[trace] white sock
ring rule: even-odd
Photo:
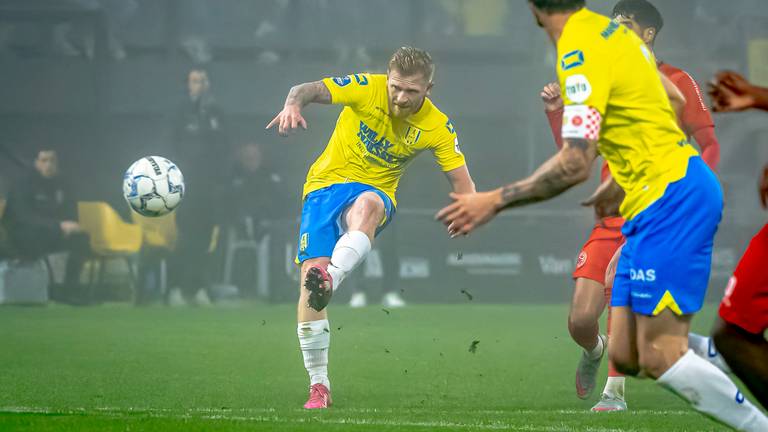
[[[725,374],[710,363],[698,356],[691,349],[658,379],[657,383],[676,394],[688,402],[697,410],[722,422],[740,431],[768,431],[768,419],[740,393],[737,387]]]
[[[726,363],[724,358],[718,352],[711,337],[709,337],[693,333],[689,333],[688,339],[690,348],[699,356],[711,363],[727,374],[731,373],[730,367]]]
[[[603,340],[598,334],[597,343],[594,348],[590,351],[585,350],[586,355],[589,359],[594,360],[599,358],[603,355],[604,347]]]
[[[371,242],[367,235],[361,231],[350,231],[341,236],[335,246],[327,269],[333,280],[333,290],[336,290],[347,275],[358,265],[363,261],[371,249]]]
[[[620,399],[624,400],[625,382],[625,377],[610,377],[610,375],[607,379],[606,384],[603,391],[603,395],[605,395],[611,398]]]
[[[319,383],[324,384],[330,391],[330,383],[327,370],[328,362],[328,350],[330,342],[330,328],[328,319],[298,323],[297,332],[304,361],[305,367],[309,375],[311,385]]]

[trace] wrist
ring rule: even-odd
[[[504,188],[499,188],[490,192],[492,199],[493,206],[495,213],[499,213],[505,208],[506,204],[504,197]]]
[[[564,110],[564,105],[560,104],[551,105],[549,104],[545,104],[545,111],[547,114],[561,112]]]

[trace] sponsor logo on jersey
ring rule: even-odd
[[[630,269],[630,278],[632,281],[647,282],[654,282],[656,279],[656,274],[655,269]]]
[[[592,90],[590,82],[585,75],[579,74],[567,77],[565,81],[565,93],[567,98],[574,103],[583,103],[590,97]]]
[[[445,126],[447,126],[446,127],[450,134],[456,134],[455,129],[450,120],[448,120]]]
[[[561,67],[564,72],[569,70],[583,65],[585,60],[585,56],[581,50],[574,50],[564,55],[561,60]]]
[[[606,40],[610,38],[620,26],[620,24],[614,21],[611,21],[605,29],[601,32],[601,36]]]
[[[344,76],[342,77],[335,77],[331,79],[340,87],[343,87],[351,83],[351,77],[349,76]]]
[[[405,162],[407,158],[394,155],[390,151],[394,144],[383,136],[379,137],[379,133],[371,128],[361,120],[360,122],[360,128],[357,135],[363,145],[369,154],[388,163],[395,164],[399,164]]]
[[[582,251],[579,255],[577,259],[576,268],[578,269],[582,267],[586,264],[588,257],[588,255],[586,251]]]

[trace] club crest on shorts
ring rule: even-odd
[[[582,267],[586,264],[588,256],[589,255],[585,252],[587,251],[582,251],[578,256],[576,266],[577,269]]]
[[[300,247],[300,252],[304,252],[307,249],[308,245],[308,233],[305,233],[301,235],[300,240],[300,244],[299,249]]]

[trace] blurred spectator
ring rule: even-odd
[[[186,192],[183,204],[177,211],[178,237],[176,251],[169,259],[169,286],[176,287],[169,292],[169,304],[180,305],[193,300],[200,305],[210,303],[207,293],[211,283],[212,261],[217,239],[215,227],[220,220],[220,210],[223,204],[220,192],[223,188],[226,171],[227,140],[221,129],[219,110],[214,101],[207,72],[201,69],[192,69],[187,76],[187,98],[181,105],[174,126],[174,139],[171,159],[177,163],[185,178]]]
[[[279,203],[275,201],[275,196],[284,196],[279,191],[282,187],[282,179],[278,174],[267,170],[264,166],[263,150],[258,142],[250,142],[238,148],[236,161],[232,174],[226,207],[229,218],[229,225],[235,229],[239,237],[244,237],[255,239],[260,237],[265,226],[271,221],[286,213],[281,211]]]
[[[89,251],[89,238],[81,229],[77,221],[77,205],[66,182],[62,180],[59,171],[58,157],[55,150],[44,148],[39,151],[34,162],[34,169],[22,176],[9,190],[3,220],[14,253],[21,259],[38,259],[55,252],[69,252],[63,286],[52,286],[50,298],[57,301],[78,303],[83,300],[83,291],[79,281],[83,263]]]
[[[253,262],[259,258],[255,249],[247,248],[237,253],[233,251],[241,249],[234,245],[244,243],[256,246],[268,232],[274,221],[287,214],[287,210],[279,198],[288,196],[281,178],[277,173],[266,168],[262,147],[259,143],[251,141],[239,147],[235,153],[234,167],[226,190],[221,194],[226,198],[222,220],[226,220],[226,245],[228,252],[225,256],[225,283],[234,284],[243,296],[253,296],[260,294],[251,289],[257,286],[257,269]]]
[[[63,21],[54,23],[50,33],[50,49],[56,54],[66,56],[84,56],[88,58],[94,58],[96,42],[106,43],[107,50],[114,59],[121,60],[127,56],[120,37],[129,20],[134,16],[138,7],[136,0],[49,0],[32,2],[19,0],[6,0],[1,6],[16,9],[58,12],[59,11],[79,11],[102,12],[106,34],[106,41],[96,41],[97,35],[93,22],[81,22]],[[37,35],[34,39],[41,40],[41,35],[49,35],[48,30],[40,27],[38,23],[23,21],[19,22],[0,22],[0,52],[6,51],[17,37],[16,33],[21,33],[21,39],[30,30]]]

